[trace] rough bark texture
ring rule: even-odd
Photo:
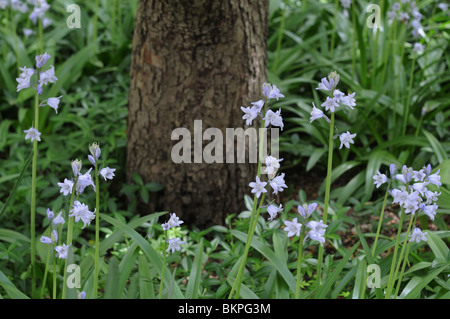
[[[223,223],[227,214],[238,213],[244,208],[244,194],[250,194],[249,183],[255,180],[256,164],[239,164],[173,163],[171,156],[172,147],[179,142],[171,140],[172,130],[185,126],[192,134],[192,162],[194,148],[193,133],[194,120],[202,120],[203,131],[210,127],[220,128],[225,140],[225,128],[245,128],[240,107],[261,98],[261,85],[266,79],[266,49],[268,1],[252,0],[142,0],[139,5],[134,32],[129,99],[127,165],[127,175],[130,180],[133,171],[141,174],[147,182],[158,182],[166,185],[163,194],[158,194],[157,202],[153,201],[150,210],[167,210],[180,216],[188,224],[202,227]],[[203,141],[204,146],[211,141]]]

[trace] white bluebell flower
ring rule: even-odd
[[[427,232],[423,233],[420,228],[416,227],[413,230],[411,235],[408,236],[410,237],[409,242],[414,241],[416,241],[416,243],[420,243],[420,241],[427,241],[426,234],[427,236]]]
[[[52,224],[56,226],[57,225],[66,223],[65,222],[65,221],[63,217],[62,216],[62,211],[56,216],[58,217],[53,218]]]
[[[350,148],[350,144],[354,144],[353,138],[356,136],[356,133],[352,134],[348,131],[345,133],[343,133],[339,135],[340,140],[341,144],[339,148],[340,150],[344,145],[346,148]]]
[[[375,183],[377,188],[388,181],[388,179],[386,175],[379,172],[379,170],[377,170],[377,175],[376,173],[373,177],[374,181],[374,185]]]
[[[302,224],[297,222],[297,218],[293,218],[293,220],[291,221],[284,221],[285,226],[286,226],[283,230],[288,232],[287,235],[289,237],[296,236],[300,236],[300,232],[302,227]]]
[[[281,109],[275,112],[269,109],[266,113],[264,118],[263,119],[265,122],[265,127],[268,127],[269,123],[270,124],[273,126],[280,127],[282,131],[284,126],[283,121],[281,115]]]
[[[273,194],[279,194],[277,193],[283,191],[283,188],[287,188],[287,186],[285,183],[284,179],[285,173],[282,173],[282,174],[272,179],[269,183],[273,190]]]
[[[281,203],[278,207],[274,205],[269,205],[267,208],[267,213],[268,211],[270,218],[269,216],[268,220],[271,221],[277,216],[278,212],[284,211],[283,210],[282,205]]]
[[[26,133],[25,140],[30,139],[32,143],[35,139],[36,140],[39,142],[41,141],[40,136],[41,134],[36,128],[32,127],[30,129],[26,130],[24,130],[24,133]]]
[[[93,212],[89,211],[89,207],[85,204],[78,202],[80,201],[75,201],[71,210],[69,211],[73,213],[69,215],[69,217],[73,217],[75,218],[75,222],[77,222],[81,220],[84,224],[82,228],[83,229],[87,226],[85,225],[90,225],[91,222],[95,217],[96,208]]]
[[[298,205],[297,209],[299,213],[304,219],[309,218],[316,209],[318,205],[317,203],[307,204],[305,203],[303,206],[299,205]]]
[[[256,193],[256,197],[259,198],[261,194],[262,193],[266,193],[267,191],[266,187],[267,183],[260,180],[258,176],[256,176],[256,181],[254,182],[249,183],[249,185],[252,189],[251,193]]]
[[[68,255],[69,247],[70,249],[70,244],[68,245],[63,244],[62,246],[57,246],[54,248],[57,253],[57,257],[61,259],[67,259]]]
[[[171,253],[173,253],[176,251],[180,251],[181,249],[181,245],[186,243],[185,241],[181,241],[181,239],[179,238],[171,238],[173,239],[168,239],[167,241],[169,244],[168,248],[165,250],[167,251],[171,250]]]
[[[114,175],[115,177],[114,171],[117,169],[112,169],[108,167],[104,168],[102,168],[99,173],[104,179],[106,181],[108,179],[113,179]]]

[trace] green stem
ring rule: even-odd
[[[99,234],[99,218],[100,212],[99,201],[100,203],[99,197],[100,189],[98,171],[98,164],[96,159],[95,169],[95,173],[96,193],[96,218],[95,241],[95,254],[94,277],[94,295],[93,293],[94,298],[97,298],[98,290],[98,285],[99,265],[99,249],[100,245]]]
[[[54,245],[49,245],[48,248],[48,252],[47,256],[45,269],[44,274],[44,276],[41,289],[40,295],[40,299],[43,299],[44,291],[46,283],[50,259],[51,252],[52,250],[52,246]]]
[[[411,216],[409,224],[405,236],[399,258],[399,261],[396,267],[394,274],[394,284],[401,264],[404,257],[405,250],[408,245],[408,237],[410,233],[412,225],[413,225],[415,219],[416,218]],[[401,276],[403,276],[403,274],[402,273],[398,280],[398,284],[396,290],[394,294],[394,299],[396,298],[401,282]],[[403,263],[403,270],[405,265],[407,257],[408,254],[405,254],[405,260]]]
[[[30,221],[31,233],[30,237],[31,241],[31,258],[32,280],[32,296],[35,296],[36,282],[35,255],[36,251],[35,232],[35,226],[36,204],[36,181],[37,161],[38,145],[38,141],[35,139],[33,142],[33,149],[32,172],[31,199],[31,212]],[[35,95],[35,104],[34,111],[35,115],[34,122],[34,128],[39,131],[39,96],[37,92]]]
[[[258,206],[256,213],[249,230],[246,243],[244,250],[244,254],[238,271],[238,275],[235,281],[235,286],[236,284],[234,297],[235,299],[239,298],[240,293],[240,289],[243,278],[243,275],[247,258],[251,244],[251,243],[256,227],[260,212],[261,205],[264,201],[265,197],[265,193],[264,193],[261,198],[260,204]],[[230,293],[230,296],[232,296],[233,289]]]
[[[258,221],[261,203],[263,203],[265,197],[264,193],[259,206],[257,210],[258,198],[254,195],[252,210],[249,223],[249,228],[247,236],[246,244],[244,250],[244,254],[239,267],[238,272],[228,297],[230,299],[234,297],[237,298],[239,297],[240,287],[242,280],[248,253],[253,235]],[[260,128],[260,134],[258,156],[258,164],[257,175],[260,179],[261,175],[262,160],[264,141],[264,137],[261,131],[263,131],[265,126],[265,122],[266,121],[262,120]],[[268,101],[266,98],[266,102],[264,106],[263,114],[265,114],[268,107]]]
[[[53,299],[56,299],[56,261],[56,256],[54,252],[53,253]]]
[[[298,250],[297,269],[297,275],[295,299],[300,299],[301,283],[302,279],[301,270],[301,266],[303,255],[303,242],[305,233],[304,229],[305,225],[302,225],[302,229],[301,231],[299,245]]]
[[[396,264],[398,250],[400,237],[402,229],[402,227],[405,215],[405,211],[404,206],[401,211],[398,229],[395,243],[393,257],[391,262],[391,266],[388,281],[387,288],[385,296],[385,299],[390,299],[392,288],[395,280],[393,277]]]
[[[72,216],[73,217],[68,217],[68,223],[67,236],[66,245],[68,246],[72,244],[73,235],[74,217]],[[62,299],[66,299],[66,290],[67,268],[67,257],[64,262],[64,275],[62,295]],[[75,198],[76,186],[78,178],[78,176],[76,176],[72,190],[71,199],[70,197],[69,211],[69,213],[72,207],[73,207]]]
[[[164,234],[164,238],[163,257],[163,261],[162,266],[161,279],[160,283],[158,299],[160,299],[162,298],[162,294],[164,278],[165,271],[166,265],[166,247],[167,231],[165,231]]]
[[[391,181],[389,181],[384,198],[382,207],[381,209],[379,221],[375,238],[372,250],[372,255],[374,259],[375,257],[375,255],[377,243],[381,229],[382,224],[383,220],[384,212],[386,205],[387,199],[389,192]]]
[[[331,178],[332,169],[333,147],[333,136],[334,130],[335,114],[333,111],[331,114],[329,137],[328,162],[327,169],[326,185],[324,204],[323,219],[323,223],[326,224],[327,220],[328,210],[330,198]],[[320,286],[322,280],[321,273],[323,254],[324,247],[321,244],[319,247],[317,267],[317,279]]]

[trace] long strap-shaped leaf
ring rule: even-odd
[[[0,271],[0,286],[2,286],[10,297],[10,298],[15,299],[29,299],[29,297],[27,296],[15,287],[13,283],[5,276],[3,272]]]
[[[10,204],[11,199],[13,198],[17,188],[21,181],[25,171],[27,170],[27,168],[31,162],[31,160],[33,156],[33,152],[31,152],[26,161],[22,169],[18,178],[6,201],[0,210],[0,217],[1,217],[3,213]]]
[[[275,253],[264,244],[255,237],[252,239],[251,246],[257,250],[263,255],[272,263],[288,285],[291,291],[295,294],[296,288],[296,280],[288,268],[285,261],[276,256]],[[231,230],[232,235],[236,237],[241,241],[246,242],[247,234],[236,230]]]
[[[162,265],[162,261],[160,256],[142,236],[136,231],[129,226],[125,224],[118,220],[106,215],[100,215],[104,220],[121,230],[133,239],[141,249],[147,257],[150,262],[161,276],[163,266],[166,267],[166,265]],[[175,282],[173,289],[173,295],[175,299],[185,299],[178,285]],[[169,284],[172,280],[169,269],[166,269],[164,277],[164,281]]]

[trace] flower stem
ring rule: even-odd
[[[43,299],[44,291],[46,283],[48,272],[49,265],[51,252],[52,250],[53,245],[48,245],[48,251],[47,256],[45,269],[44,274],[44,276],[41,288],[40,295],[40,299]]]
[[[377,243],[381,229],[382,224],[383,222],[383,218],[386,205],[387,199],[389,193],[390,185],[391,181],[389,181],[385,195],[383,202],[383,203],[380,214],[379,221],[375,238],[372,250],[372,255],[374,259],[375,257],[375,255]]]
[[[163,255],[163,259],[162,268],[160,285],[158,299],[160,299],[162,298],[162,294],[164,278],[165,271],[166,265],[166,245],[167,231],[165,231],[164,234],[164,240]]]
[[[392,289],[394,284],[395,278],[393,278],[396,263],[398,250],[399,242],[402,229],[402,227],[405,215],[405,211],[404,207],[402,207],[398,228],[395,244],[393,256],[391,263],[391,266],[388,281],[385,297],[385,299],[390,299]]]
[[[31,208],[30,225],[31,229],[30,233],[31,245],[31,258],[32,280],[32,296],[35,296],[36,282],[36,274],[35,255],[36,251],[35,232],[35,225],[36,203],[36,177],[37,165],[38,141],[35,139],[33,142],[33,148],[32,171],[31,199]],[[34,114],[35,112],[34,125],[35,129],[38,130],[39,128],[39,96],[37,92],[35,95],[35,103]]]
[[[66,245],[68,246],[72,244],[73,230],[74,221],[74,217],[72,216],[73,217],[68,217],[68,225],[67,236]],[[66,289],[67,269],[67,258],[65,259],[64,266],[64,277],[62,295],[62,299],[66,299]],[[70,197],[69,211],[70,213],[70,210],[73,206],[75,198],[76,187],[78,178],[78,176],[76,176],[72,190],[71,199]]]
[[[297,264],[297,277],[296,288],[295,299],[300,299],[300,291],[301,289],[300,285],[302,280],[301,271],[301,265],[303,257],[303,242],[305,233],[304,230],[304,225],[303,225],[300,236],[298,251]]]
[[[415,220],[415,216],[411,216],[407,231],[404,239],[401,252],[400,251],[399,261],[396,268],[394,275],[394,282],[396,278],[403,258],[404,258],[402,270],[400,275],[398,279],[398,282],[396,290],[394,294],[394,299],[395,299],[399,290],[401,284],[401,280],[403,275],[404,268],[407,261],[407,258],[409,253],[409,249],[408,237],[410,233],[412,225],[413,225]],[[403,255],[407,246],[408,246],[408,247],[407,251],[405,255]]]
[[[261,203],[263,203],[265,197],[265,193],[263,196],[258,207],[257,206],[258,199],[255,193],[254,196],[252,210],[249,223],[249,228],[243,257],[239,266],[238,272],[230,292],[228,299],[235,298],[239,298],[240,286],[242,282],[243,274],[251,242],[257,223],[259,216]],[[261,175],[262,160],[264,143],[264,138],[262,133],[265,127],[265,123],[264,118],[261,123],[260,130],[258,156],[258,161],[257,176],[260,177]],[[269,104],[267,98],[264,107],[263,114],[265,114]]]
[[[332,168],[333,146],[333,137],[335,117],[335,113],[333,111],[331,114],[329,137],[328,162],[327,169],[326,185],[324,204],[323,219],[323,223],[326,224],[327,222],[327,217],[330,198],[331,178]],[[322,266],[323,252],[324,247],[321,244],[319,247],[317,267],[317,279],[320,286],[322,280],[321,275]]]
[[[53,251],[53,299],[56,299],[56,256]]]
[[[99,217],[100,213],[99,206],[100,199],[99,201],[100,194],[99,196],[100,190],[99,182],[98,169],[98,164],[96,159],[95,172],[96,194],[96,218],[95,241],[95,254],[94,277],[94,292],[93,297],[97,299],[98,289],[98,285],[99,263],[99,248],[100,244],[99,235]]]
[[[235,290],[234,297],[236,299],[239,297],[241,284],[243,279],[243,275],[247,258],[251,244],[252,239],[255,231],[261,208],[261,204],[264,202],[265,196],[265,192],[262,196],[260,203],[257,208],[255,214],[254,218],[251,220],[251,224],[249,226],[249,230],[244,251],[243,257],[240,264],[237,277],[236,278],[232,289],[229,296],[230,300],[233,295],[233,290]],[[258,201],[255,197],[254,206],[255,208],[255,203]],[[253,210],[252,213],[253,216]]]

